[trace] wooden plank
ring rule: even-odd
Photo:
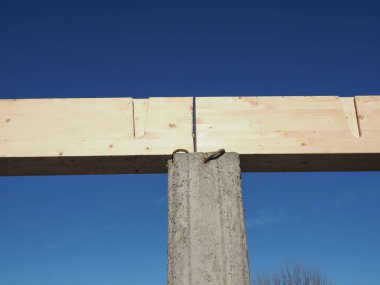
[[[347,122],[352,135],[352,136],[357,138],[361,136],[361,132],[359,128],[357,115],[355,103],[355,98],[353,97],[341,97],[340,100],[345,116],[345,118]]]
[[[353,98],[341,98],[334,96],[291,96],[289,97],[202,97],[196,99],[197,115],[197,143],[198,151],[203,152],[213,151],[222,148],[229,152],[237,152],[241,154],[242,171],[328,171],[361,170],[380,170],[380,96],[361,96]]]
[[[166,172],[166,161],[174,149],[183,148],[193,151],[192,126],[192,97],[171,98],[153,98],[142,100],[135,100],[129,98],[48,99],[0,100],[0,175],[26,175],[71,174],[124,173],[147,173]]]
[[[184,148],[193,152],[192,125],[192,98],[188,97],[139,99],[125,98],[0,100],[0,175],[92,174],[113,173],[166,173],[166,163],[175,149]],[[360,96],[353,98],[341,98],[333,96],[318,96],[312,97],[298,96],[294,97],[208,97],[197,98],[197,130],[196,139],[199,152],[208,152],[223,148],[228,151],[241,153],[242,171],[323,171],[356,170],[380,170],[380,96]]]
[[[133,106],[134,126],[134,137],[140,139],[144,137],[145,133],[146,123],[146,119],[149,102],[149,100],[147,99],[133,99]]]

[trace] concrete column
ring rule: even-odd
[[[226,153],[217,159],[204,163],[203,159],[208,154],[198,153],[183,154],[179,153],[174,155],[174,161],[169,161],[169,178],[168,205],[169,209],[168,238],[168,285],[249,285],[249,271],[246,236],[242,198],[239,157],[237,153]]]

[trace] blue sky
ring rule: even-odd
[[[154,96],[308,95],[335,95],[380,94],[380,5],[374,1],[303,1],[106,1],[24,1],[2,1],[0,12],[0,98],[97,97],[131,96],[136,98]],[[0,284],[11,285],[91,284],[95,285],[144,284],[166,284],[167,199],[167,175],[106,175],[99,176],[0,177]],[[286,261],[320,266],[338,285],[378,284],[380,277],[380,206],[380,172],[362,173],[248,173],[243,175],[244,202],[252,273],[274,269]]]

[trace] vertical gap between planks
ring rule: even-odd
[[[192,112],[192,128],[193,146],[193,151],[196,152],[197,152],[197,134],[196,123],[197,125],[196,118],[196,98],[194,95],[193,99]]]

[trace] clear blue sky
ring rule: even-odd
[[[333,95],[380,94],[380,4],[375,1],[304,1],[86,1],[2,1],[0,11],[0,98],[13,98],[149,96],[314,95]],[[110,175],[106,176],[0,177],[0,285],[77,285],[166,284],[167,203],[166,198],[167,177],[163,175]],[[243,175],[244,199],[251,267],[253,273],[275,268],[285,261],[318,265],[339,285],[378,285],[380,277],[380,172],[364,173],[252,173]]]

